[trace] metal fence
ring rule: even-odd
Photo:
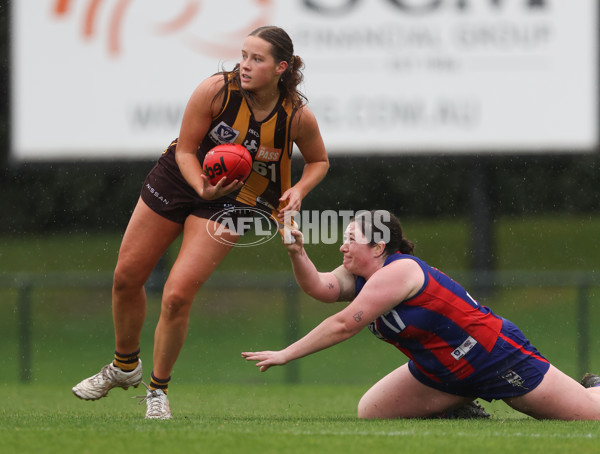
[[[12,289],[18,292],[16,307],[18,328],[17,333],[19,369],[19,378],[21,382],[26,383],[31,381],[33,368],[32,359],[32,340],[33,300],[32,295],[34,290],[74,288],[90,290],[99,289],[106,290],[112,287],[112,273],[69,273],[46,273],[42,274],[22,273],[6,274],[0,275],[0,289]],[[291,273],[271,273],[267,274],[255,273],[244,274],[216,273],[205,284],[202,288],[207,290],[232,289],[246,289],[283,290],[285,295],[285,306],[284,317],[288,327],[285,331],[286,342],[291,343],[299,337],[299,299],[300,291]],[[155,273],[150,278],[146,286],[147,292],[159,292],[165,279],[161,274]],[[297,363],[292,362],[285,370],[285,382],[294,383],[299,381],[299,372]]]
[[[590,364],[590,314],[591,310],[590,295],[591,289],[600,287],[600,273],[590,272],[524,272],[498,271],[496,272],[456,272],[451,275],[479,295],[493,292],[500,288],[541,287],[554,287],[558,285],[575,289],[577,344],[577,369],[580,375],[588,371]],[[32,381],[32,325],[33,311],[32,292],[39,289],[68,288],[89,290],[111,288],[113,275],[104,273],[47,273],[41,274],[15,273],[0,275],[0,289],[12,289],[18,292],[16,308],[18,327],[17,331],[18,341],[20,381],[26,383]],[[295,341],[299,336],[299,304],[300,290],[290,272],[280,273],[217,273],[205,284],[204,289],[246,289],[283,290],[285,297],[284,320],[288,327],[285,331],[285,339],[286,345]],[[298,362],[292,362],[285,368],[285,382],[294,383],[299,381]],[[147,290],[156,292],[160,291],[165,277],[161,275],[153,275],[147,284]]]

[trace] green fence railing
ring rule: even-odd
[[[478,295],[489,293],[501,288],[540,287],[566,287],[576,289],[575,295],[577,340],[577,369],[581,377],[590,367],[590,344],[591,340],[590,321],[591,304],[590,299],[591,289],[600,287],[600,273],[571,271],[559,272],[499,271],[495,272],[455,272],[450,275]],[[59,288],[67,288],[91,290],[96,289],[110,289],[112,282],[112,274],[104,273],[49,273],[41,274],[19,273],[7,273],[0,276],[0,289],[12,289],[18,292],[16,307],[18,328],[19,380],[24,383],[31,382],[33,372],[32,353],[33,290]],[[283,318],[287,328],[284,335],[286,345],[298,339],[300,332],[299,326],[300,314],[300,290],[290,272],[270,273],[223,273],[217,273],[204,285],[204,289],[223,290],[221,289],[283,290],[285,308]],[[285,382],[294,384],[300,380],[299,367],[297,362],[291,362],[285,369]],[[149,291],[159,291],[165,276],[153,275],[147,287]]]

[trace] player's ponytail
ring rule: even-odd
[[[297,88],[303,80],[304,76],[303,75],[304,63],[300,56],[296,55],[292,57],[288,67],[281,77],[279,82],[280,88],[286,97],[291,100],[293,107],[299,107],[307,101],[305,97]]]
[[[281,28],[274,26],[264,26],[256,29],[248,35],[258,37],[270,43],[272,47],[272,53],[274,60],[278,63],[284,61],[289,65],[279,79],[279,88],[284,97],[290,100],[292,107],[299,108],[302,104],[306,103],[306,97],[297,88],[303,80],[303,76],[304,62],[300,57],[294,54],[294,50],[293,43],[289,35]]]
[[[405,238],[402,238],[398,250],[404,254],[413,255],[414,255],[414,244]]]

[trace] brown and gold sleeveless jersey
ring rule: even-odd
[[[291,159],[293,143],[290,138],[290,123],[296,111],[288,100],[281,97],[272,112],[261,122],[256,121],[246,101],[235,84],[230,82],[225,93],[222,109],[211,123],[208,133],[196,152],[201,165],[207,152],[218,144],[235,142],[244,146],[250,151],[253,159],[253,168],[241,191],[226,196],[246,205],[257,206],[257,198],[261,198],[273,207],[279,208],[279,199],[284,192],[291,187]],[[165,151],[158,162],[168,169],[170,174],[195,193],[182,176],[175,160],[175,150],[177,141],[176,140]]]
[[[228,86],[222,109],[210,125],[209,131],[198,151],[198,158],[202,162],[206,153],[216,145],[223,143],[230,143],[234,142],[242,145],[250,151],[253,159],[253,169],[244,186],[235,196],[236,200],[247,205],[253,206],[257,205],[257,197],[261,197],[274,207],[278,207],[281,194],[291,186],[291,157],[293,144],[290,138],[290,123],[295,112],[290,103],[287,99],[281,98],[271,113],[261,122],[256,121],[246,101],[237,87],[233,83]]]

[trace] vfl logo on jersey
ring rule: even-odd
[[[222,121],[217,125],[209,132],[209,136],[214,142],[218,144],[231,143],[237,138],[240,132],[234,129]]]
[[[458,360],[467,354],[477,343],[475,339],[470,336],[461,344],[461,345],[454,350],[451,354],[454,359]]]
[[[282,150],[280,149],[269,148],[264,146],[260,146],[255,156],[255,161],[271,162],[275,162],[279,161],[281,154]]]

